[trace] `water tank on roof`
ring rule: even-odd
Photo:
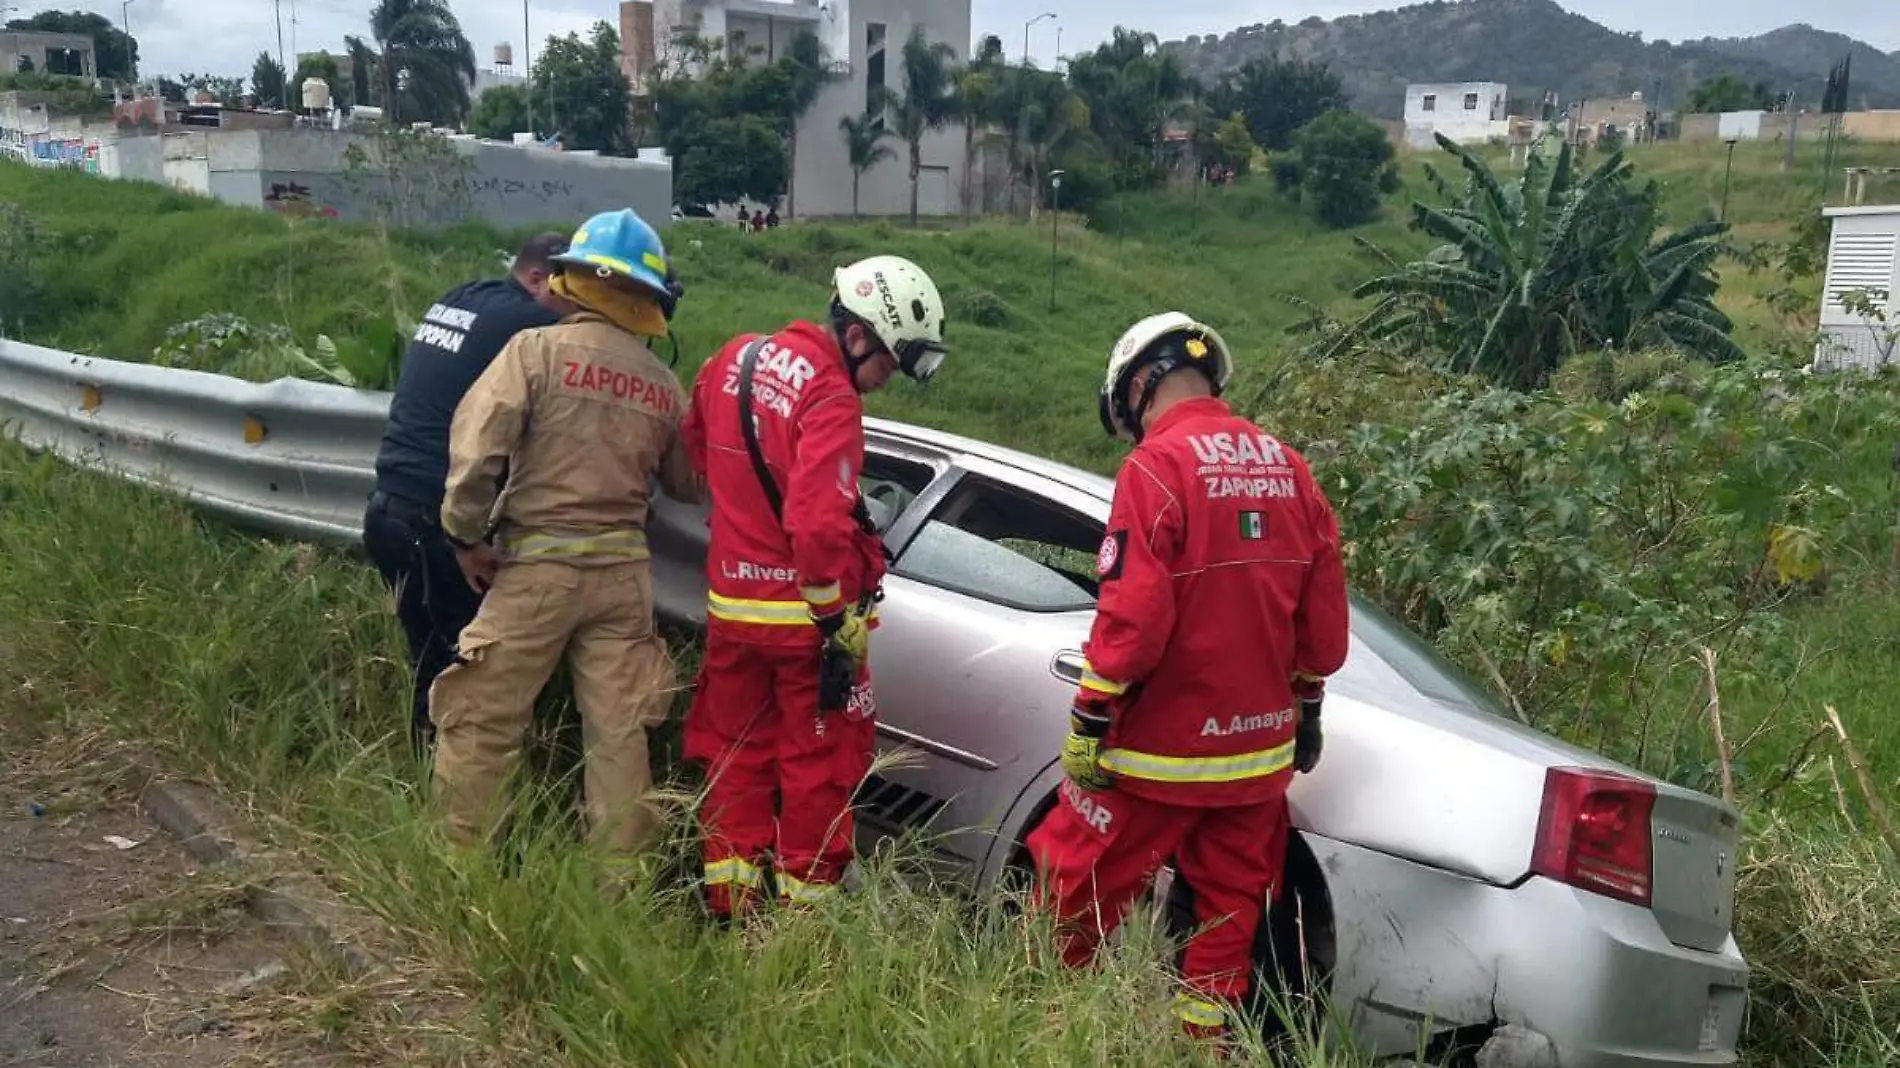
[[[496,67],[512,67],[512,45],[506,42],[495,45],[493,52],[493,61]]]
[[[330,109],[330,88],[324,79],[313,76],[305,79],[301,86],[302,107],[307,111],[324,111]]]

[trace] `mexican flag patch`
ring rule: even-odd
[[[1265,521],[1263,513],[1256,511],[1244,511],[1239,514],[1239,533],[1242,540],[1262,540],[1265,535]]]

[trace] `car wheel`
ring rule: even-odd
[[[1288,848],[1281,897],[1268,908],[1256,932],[1252,953],[1254,979],[1246,1007],[1247,1016],[1256,1022],[1263,1039],[1271,1044],[1291,1038],[1293,1028],[1308,1041],[1316,1041],[1325,1016],[1322,1001],[1330,990],[1336,958],[1336,944],[1330,895],[1315,856],[1297,831],[1288,836]],[[1169,933],[1183,944],[1194,928],[1192,888],[1177,873],[1170,883],[1165,915]]]

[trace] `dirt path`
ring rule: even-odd
[[[293,950],[244,911],[243,890],[216,869],[204,869],[144,814],[97,763],[86,760],[84,739],[0,753],[0,1066],[11,1068],[84,1068],[139,1065],[154,1068],[202,1068],[242,1064],[316,1064],[322,1060],[297,1055],[269,1028],[245,1020],[244,994],[267,989],[284,976]]]

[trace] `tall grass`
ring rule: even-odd
[[[939,887],[903,850],[867,862],[861,892],[810,913],[766,913],[730,932],[706,921],[691,885],[685,782],[665,857],[609,906],[601,903],[601,869],[562,819],[523,822],[501,858],[457,851],[442,841],[402,734],[406,680],[388,604],[374,573],[349,556],[247,538],[212,527],[172,500],[0,446],[0,732],[97,724],[157,746],[169,764],[205,777],[264,819],[276,846],[301,855],[358,905],[375,911],[391,933],[390,956],[426,970],[429,982],[469,997],[503,1063],[809,1065],[819,1063],[942,1065],[1201,1064],[1204,1051],[1173,1036],[1165,949],[1152,925],[1137,923],[1097,973],[1069,973],[1051,960],[1047,930],[1003,898],[968,898]],[[1303,1065],[1354,1065],[1350,1056],[1303,1050]]]

